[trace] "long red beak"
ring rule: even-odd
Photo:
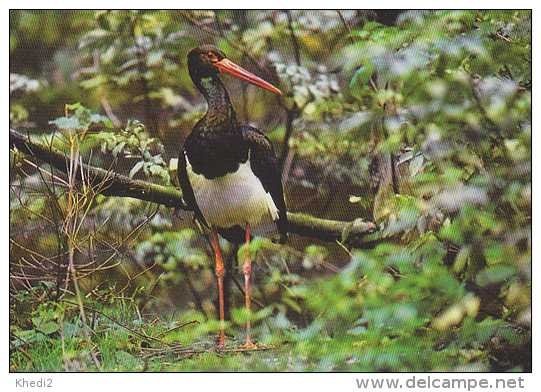
[[[282,95],[281,91],[272,85],[267,82],[244,69],[230,60],[226,58],[214,64],[221,72],[225,73],[243,80],[247,82],[257,86]]]

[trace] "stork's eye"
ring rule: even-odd
[[[207,55],[208,59],[212,62],[218,62],[218,59],[216,55],[212,52],[208,52]]]

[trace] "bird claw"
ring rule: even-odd
[[[250,340],[247,340],[245,344],[242,346],[241,347],[245,349],[250,349],[255,350],[259,349],[257,348],[259,347]]]

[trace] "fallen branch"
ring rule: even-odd
[[[159,185],[140,180],[133,180],[126,176],[82,163],[78,166],[78,170],[83,170],[90,186],[95,187],[97,193],[109,196],[129,197],[160,204],[168,208],[190,210],[184,202],[181,191],[175,187]],[[287,232],[328,242],[339,242],[352,247],[361,248],[371,247],[377,242],[381,241],[382,235],[376,231],[375,225],[371,222],[364,222],[359,219],[352,222],[337,221],[317,218],[299,213],[288,213],[289,226]],[[67,173],[69,165],[69,157],[54,148],[37,141],[32,141],[29,137],[10,129],[10,147],[47,163],[62,172]],[[73,178],[81,178],[78,172]]]
[[[108,196],[130,197],[152,202],[163,205],[169,208],[174,208],[188,210],[182,199],[182,193],[175,188],[162,186],[144,181],[131,179],[128,177],[117,173],[86,164],[80,163],[77,171],[76,178],[81,178],[79,170],[84,172],[90,186],[96,187],[98,193]],[[44,162],[49,164],[61,172],[66,173],[69,166],[69,157],[59,151],[40,142],[30,140],[29,137],[10,129],[10,148],[16,147],[20,151],[26,154],[31,155]]]

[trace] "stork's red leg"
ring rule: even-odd
[[[250,304],[250,291],[249,287],[251,268],[251,263],[249,255],[249,247],[250,239],[249,226],[247,223],[246,230],[246,246],[245,261],[243,267],[243,273],[245,277],[245,302],[248,316],[249,318],[251,313]],[[245,348],[257,348],[257,346],[252,342],[250,332],[251,334],[251,328],[250,319],[248,318],[246,322],[246,341]]]
[[[217,237],[216,233],[214,229],[211,229],[215,254],[216,264],[216,274],[218,278],[219,298],[219,307],[221,327],[219,346],[221,348],[225,347],[226,345],[224,327],[224,308],[223,285],[223,278],[225,269],[219,246]]]

